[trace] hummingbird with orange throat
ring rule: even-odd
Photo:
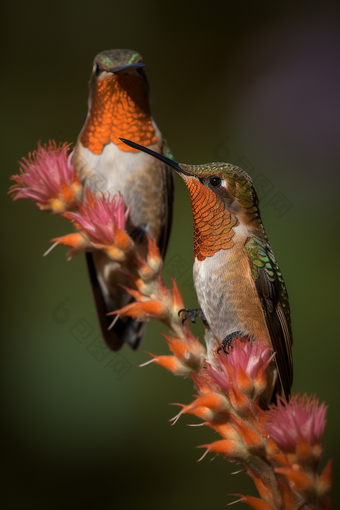
[[[186,317],[200,315],[211,331],[211,344],[207,346],[208,353],[215,347],[216,339],[222,349],[227,351],[236,337],[246,337],[250,340],[259,340],[266,343],[275,353],[275,364],[273,384],[268,400],[282,389],[287,399],[290,394],[293,377],[291,317],[287,291],[282,275],[271,248],[260,215],[258,197],[250,176],[239,167],[226,163],[212,163],[201,165],[192,165],[180,164],[138,144],[125,139],[127,145],[152,155],[174,169],[183,179],[189,191],[192,209],[194,234],[194,259],[193,270],[194,284],[201,310],[187,310]]]
[[[171,227],[173,191],[173,174],[167,163],[152,158],[141,150],[129,147],[120,140],[121,137],[132,137],[157,153],[165,155],[171,154],[151,114],[148,84],[141,55],[131,50],[109,50],[98,54],[95,58],[89,86],[88,115],[78,139],[72,162],[85,191],[88,186],[96,193],[108,193],[112,195],[121,192],[126,206],[130,208],[127,231],[135,241],[139,255],[145,258],[147,251],[147,234],[155,240],[164,259]],[[145,323],[138,322],[131,318],[120,318],[110,330],[111,319],[107,314],[130,303],[133,299],[121,285],[129,286],[129,280],[121,271],[120,267],[103,252],[95,251],[86,255],[89,274],[103,337],[110,348],[117,351],[125,341],[134,349],[138,347],[145,330]]]

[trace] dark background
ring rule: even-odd
[[[326,457],[335,457],[335,480],[339,479],[339,276],[339,134],[340,120],[339,11],[332,2],[207,2],[202,8],[192,2],[118,1],[61,1],[53,3],[35,1],[4,4],[2,20],[1,138],[3,155],[2,165],[3,305],[1,356],[3,495],[6,509],[81,509],[146,508],[151,509],[224,508],[230,493],[257,494],[246,474],[230,475],[239,468],[218,458],[196,463],[202,452],[194,447],[219,438],[206,427],[191,429],[184,424],[198,422],[194,417],[183,418],[172,428],[167,421],[178,411],[167,403],[191,401],[194,390],[191,380],[183,380],[154,365],[139,369],[137,365],[149,359],[144,350],[160,354],[169,352],[156,324],[150,324],[141,349],[135,353],[125,346],[119,359],[98,348],[99,331],[83,256],[66,263],[64,249],[57,248],[46,258],[41,258],[51,238],[70,232],[70,226],[62,219],[37,212],[26,200],[13,203],[6,194],[10,175],[18,172],[17,160],[36,148],[38,139],[75,142],[87,112],[87,85],[96,53],[110,48],[132,48],[143,55],[151,88],[153,115],[179,162],[194,164],[220,160],[238,164],[252,175],[261,199],[261,211],[269,239],[284,274],[291,301],[294,337],[294,392],[315,394],[329,405],[325,437]],[[175,274],[187,306],[196,306],[191,279],[192,255],[192,221],[188,194],[182,181],[176,177],[174,224],[164,273],[167,281]],[[340,506],[340,491],[336,483],[332,494],[335,509]],[[125,363],[125,372],[117,369],[116,360]],[[57,310],[66,297],[66,310]],[[198,324],[194,332],[203,333]]]

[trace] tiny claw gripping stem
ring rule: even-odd
[[[216,350],[217,354],[219,354],[222,348],[225,354],[229,354],[229,352],[232,347],[232,343],[234,339],[238,337],[241,333],[241,331],[237,331],[227,335],[222,341],[220,347]]]
[[[203,313],[201,309],[190,309],[184,308],[180,310],[179,309],[178,316],[180,316],[181,312],[187,312],[187,313],[182,320],[182,325],[189,318],[191,318],[191,323],[196,323],[196,317],[200,317],[205,325],[207,325],[207,322]]]

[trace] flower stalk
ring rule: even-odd
[[[296,396],[287,401],[277,395],[277,402],[266,409],[264,396],[273,388],[272,371],[275,355],[264,341],[238,337],[227,354],[216,347],[209,353],[189,329],[188,322],[182,323],[181,312],[185,305],[174,278],[170,291],[161,277],[162,259],[155,242],[148,237],[148,252],[145,260],[138,255],[134,242],[125,229],[130,209],[125,208],[122,196],[95,195],[88,189],[84,192],[72,165],[68,145],[57,146],[53,141],[47,146],[38,146],[38,150],[21,161],[21,173],[12,177],[15,182],[10,191],[15,198],[32,198],[40,210],[54,212],[71,221],[77,232],[54,238],[52,242],[70,247],[69,258],[87,251],[102,250],[113,260],[120,264],[123,272],[130,277],[131,287],[124,287],[133,297],[135,301],[109,314],[118,317],[130,316],[140,321],[156,319],[169,329],[170,334],[163,334],[172,355],[151,355],[151,362],[166,368],[174,374],[191,377],[199,395],[188,405],[180,404],[181,410],[171,421],[175,424],[184,414],[194,415],[203,420],[202,424],[220,433],[221,439],[197,447],[206,449],[201,459],[210,453],[219,454],[230,461],[239,463],[255,483],[260,497],[234,495],[254,510],[331,510],[330,494],[332,473],[330,459],[320,475],[317,470],[324,451],[321,441],[326,422],[326,406],[313,397]]]

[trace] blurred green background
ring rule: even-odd
[[[224,508],[230,493],[257,494],[246,474],[230,475],[239,468],[218,458],[195,463],[202,453],[194,447],[219,438],[211,430],[184,426],[198,420],[183,417],[173,428],[167,421],[178,411],[167,403],[190,401],[194,392],[192,381],[176,378],[158,366],[137,367],[149,359],[144,350],[160,354],[169,352],[156,324],[150,324],[142,346],[137,353],[126,347],[120,353],[127,369],[122,373],[109,367],[114,356],[94,348],[99,332],[83,256],[66,263],[64,248],[56,248],[47,258],[41,258],[52,237],[68,233],[71,227],[62,219],[35,211],[27,201],[12,202],[6,194],[10,175],[18,172],[17,160],[36,148],[37,140],[75,141],[87,114],[87,86],[94,56],[103,49],[133,48],[143,55],[151,88],[153,115],[179,162],[195,164],[219,160],[241,165],[253,177],[261,199],[261,210],[267,233],[286,280],[292,308],[294,339],[294,392],[315,394],[329,405],[325,437],[326,457],[335,457],[334,481],[339,480],[339,298],[339,204],[340,50],[339,11],[333,2],[210,2],[202,5],[185,2],[79,0],[71,2],[62,0],[55,4],[36,1],[3,4],[2,12],[1,138],[4,156],[1,173],[3,233],[3,286],[1,359],[3,495],[5,509],[39,509],[188,508]],[[167,283],[174,272],[187,306],[196,306],[192,283],[192,221],[188,194],[182,181],[176,177],[174,223],[164,273]],[[82,343],[75,333],[80,319],[89,335]],[[340,507],[340,491],[336,482],[333,492],[334,508]],[[200,324],[193,331],[203,334]],[[58,310],[64,300],[66,308]]]

